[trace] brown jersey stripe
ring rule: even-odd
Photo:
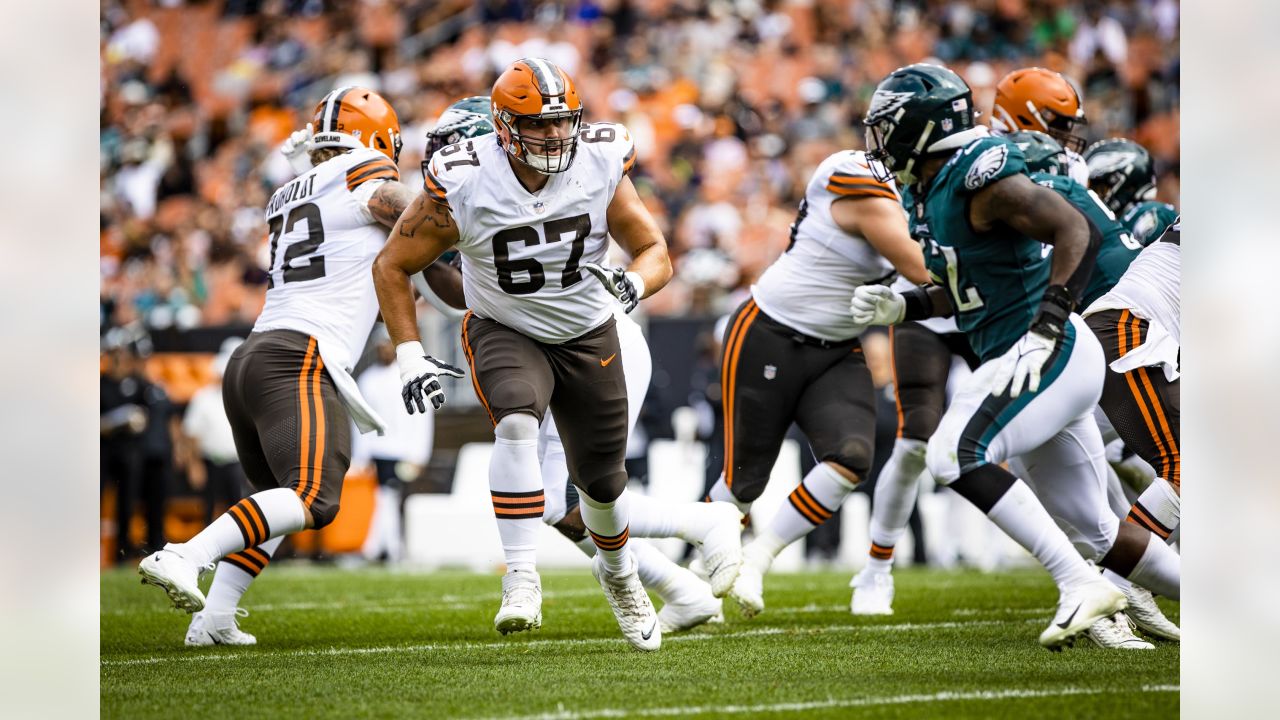
[[[317,354],[315,365],[311,379],[311,388],[313,408],[315,415],[315,443],[312,473],[312,483],[307,495],[303,497],[303,503],[309,509],[317,496],[323,479],[323,464],[326,434],[326,423],[321,388],[320,373],[324,366],[322,358]]]
[[[384,168],[374,168],[366,171],[356,178],[348,178],[347,187],[349,191],[353,191],[366,182],[374,180],[380,180],[395,181],[399,179],[398,172]]]
[[[725,467],[724,472],[726,487],[732,488],[734,460],[734,398],[738,357],[747,332],[760,310],[752,297],[744,307],[741,314],[735,323],[725,348],[722,363],[722,380],[725,426]]]
[[[496,427],[496,421],[481,387],[476,370],[474,359],[474,354],[469,341],[469,321],[473,314],[469,309],[462,319],[462,336],[464,352],[467,359],[474,390],[489,418],[491,425]]]
[[[888,183],[882,182],[872,177],[847,174],[848,173],[833,172],[829,177],[829,183],[849,185],[856,184],[877,186],[886,189],[892,189]]]
[[[310,397],[308,390],[308,378],[316,346],[315,337],[310,337],[298,381],[300,430],[299,437],[299,460],[300,476],[295,492],[301,499],[305,498],[311,478],[308,456],[312,440],[311,435],[311,420]]]
[[[628,173],[634,165],[636,158],[636,151],[634,146],[632,146],[626,155],[623,160],[623,174]]]
[[[445,206],[447,209],[451,209],[448,200],[446,190],[432,172],[428,169],[424,176],[424,190],[429,197],[435,202]]]
[[[848,187],[832,184],[828,184],[825,189],[834,194],[844,197],[881,197],[893,200],[898,200],[897,196],[888,190],[872,187]]]

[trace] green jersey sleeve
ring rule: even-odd
[[[955,157],[956,167],[953,176],[964,178],[957,189],[961,193],[974,193],[1008,176],[1027,173],[1025,157],[1016,145],[1003,138],[991,136],[973,142]]]

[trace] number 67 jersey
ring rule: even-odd
[[[616,302],[602,284],[580,269],[582,262],[605,263],[609,240],[606,213],[621,179],[634,163],[635,153],[631,138],[623,125],[595,122],[581,129],[573,164],[564,172],[549,175],[546,184],[537,192],[531,193],[520,184],[495,134],[462,141],[436,152],[425,171],[424,190],[431,199],[449,209],[458,228],[465,298],[469,308],[480,317],[491,319],[542,343],[559,344],[585,334],[608,321]]]
[[[269,285],[263,310],[253,330],[289,329],[315,336],[328,367],[350,368],[358,359],[379,312],[371,272],[372,262],[387,240],[388,230],[377,222],[366,206],[375,189],[384,181],[400,179],[397,168],[386,155],[371,149],[355,149],[323,162],[274,192],[265,210],[270,246]]]

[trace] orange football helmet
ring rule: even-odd
[[[396,163],[402,147],[398,117],[389,103],[372,89],[348,85],[334,90],[316,105],[313,121],[314,133],[310,145],[312,149],[339,147],[355,149],[367,147],[381,152]]]
[[[1066,148],[1077,154],[1082,152],[1086,144],[1085,139],[1072,133],[1076,126],[1087,124],[1081,97],[1072,84],[1059,73],[1039,67],[1031,67],[1014,71],[1005,76],[996,86],[992,123],[995,130],[1006,134],[1022,130],[1044,132],[1057,140]]]
[[[576,154],[583,107],[572,79],[555,64],[540,58],[524,58],[513,63],[496,79],[491,95],[493,121],[500,145],[513,157],[540,173],[551,174],[565,171],[570,167]],[[520,133],[520,122],[537,121],[555,121],[570,118],[570,128],[564,136],[536,137]]]

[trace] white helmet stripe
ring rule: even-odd
[[[564,82],[551,64],[541,58],[527,58],[526,62],[534,72],[540,84],[544,89],[544,94],[551,97],[560,96],[565,94]]]
[[[335,89],[325,99],[326,104],[322,121],[322,125],[321,129],[325,131],[337,131],[337,120],[342,99],[355,86],[346,86]]]

